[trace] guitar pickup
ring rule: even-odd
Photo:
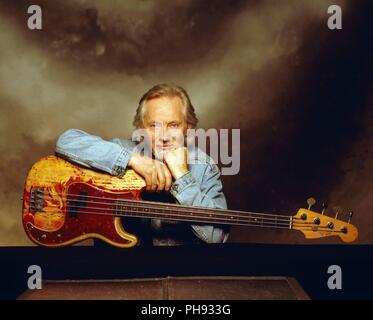
[[[44,189],[40,188],[32,188],[30,198],[30,211],[34,213],[37,212],[41,212],[44,206]]]

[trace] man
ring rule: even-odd
[[[196,127],[198,120],[188,95],[184,89],[174,85],[162,84],[155,86],[143,95],[139,103],[133,123],[136,129],[144,133],[142,143],[138,144],[134,141],[115,138],[111,141],[106,141],[101,138],[77,129],[70,129],[63,133],[59,138],[56,145],[56,153],[83,166],[102,170],[112,175],[120,177],[124,176],[126,168],[131,168],[143,177],[146,183],[146,191],[142,195],[144,200],[167,202],[176,202],[183,205],[198,206],[226,209],[226,200],[222,190],[222,186],[219,169],[203,151],[196,147],[185,148],[187,130]],[[223,226],[217,226],[167,221],[151,219],[151,227],[147,231],[143,228],[139,229],[144,239],[150,232],[153,239],[153,245],[171,245],[201,241],[209,243],[218,243],[227,241],[228,233]],[[150,153],[137,148],[142,144],[149,147]],[[126,220],[125,227],[130,222]]]

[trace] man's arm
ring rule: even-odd
[[[120,143],[119,139],[115,139],[112,141],[106,141],[100,137],[88,134],[88,133],[78,129],[69,129],[62,134],[57,141],[56,146],[56,152],[67,159],[89,168],[94,168],[102,170],[112,175],[120,177],[124,175],[125,170],[132,155],[133,148],[124,145]]]
[[[181,205],[199,206],[204,207],[226,209],[227,207],[226,200],[222,188],[222,184],[220,178],[221,174],[216,164],[210,164],[202,165],[200,170],[203,175],[202,182],[199,184],[190,171],[175,181],[171,188],[171,193]],[[221,228],[210,225],[192,225],[192,227],[197,236],[208,243],[218,243],[225,242],[228,237],[228,233]]]
[[[122,177],[127,167],[131,167],[133,169],[143,177],[146,183],[146,190],[151,192],[164,190],[169,191],[172,182],[171,175],[166,165],[159,161],[154,160],[149,157],[141,156],[136,149],[136,143],[130,140],[113,139],[112,141],[107,141],[98,136],[95,136],[78,129],[69,129],[60,136],[56,144],[56,153],[66,158],[71,161],[86,167],[100,169],[114,176]]]

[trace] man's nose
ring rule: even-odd
[[[167,127],[162,127],[158,132],[159,136],[158,139],[164,142],[166,142],[170,140],[170,135],[168,129],[167,131]]]

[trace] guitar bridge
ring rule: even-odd
[[[38,188],[34,188],[31,190],[30,203],[30,211],[34,213],[37,212],[41,212],[44,206],[44,189]]]

